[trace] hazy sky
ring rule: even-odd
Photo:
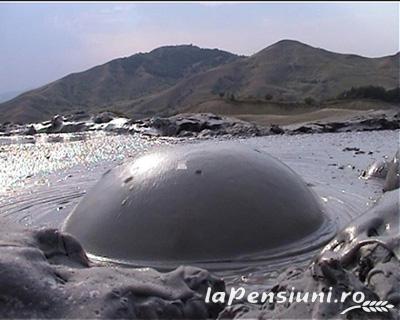
[[[0,3],[0,93],[36,87],[61,77],[69,73],[80,71],[115,58],[148,51],[160,46],[170,44],[194,44],[202,47],[219,48],[240,54],[250,55],[267,46],[282,39],[295,39],[311,45],[342,53],[352,53],[373,57],[393,54],[399,50],[399,5],[395,3],[245,3],[240,4],[196,3],[112,3]]]

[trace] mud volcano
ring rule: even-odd
[[[87,251],[95,256],[130,264],[165,267],[178,265],[182,263],[198,264],[235,261],[248,261],[265,257],[271,253],[283,252],[295,244],[302,250],[300,243],[306,239],[314,241],[326,220],[318,201],[302,179],[283,163],[265,153],[236,143],[203,143],[156,150],[137,158],[106,173],[82,200],[65,222],[63,229],[78,238]]]

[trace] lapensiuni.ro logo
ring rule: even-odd
[[[296,291],[293,286],[290,291],[268,292],[260,292],[254,291],[248,292],[242,287],[236,288],[232,287],[229,292],[221,291],[212,292],[210,286],[207,290],[205,300],[206,303],[225,303],[229,306],[235,302],[244,301],[256,304],[269,302],[270,303],[278,303],[282,304],[287,302],[292,303],[313,303],[317,302],[322,303],[343,303],[350,298],[353,305],[343,310],[340,314],[344,314],[352,310],[359,309],[365,312],[388,312],[394,306],[386,301],[382,301],[366,300],[365,294],[361,291],[349,292],[342,292],[339,298],[334,298],[332,292],[333,288],[329,287],[328,291],[322,292],[306,292]]]

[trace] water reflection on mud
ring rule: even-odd
[[[178,141],[159,139],[145,139],[135,135],[111,135],[100,132],[92,133],[87,132],[82,134],[65,134],[52,136],[40,135],[34,137],[0,137],[0,215],[4,224],[22,224],[26,226],[47,226],[58,227],[73,208],[104,172],[127,159],[158,145],[175,143]],[[246,144],[269,153],[282,161],[298,173],[320,198],[324,206],[339,229],[372,206],[374,202],[382,193],[382,181],[378,179],[360,179],[361,172],[375,161],[381,161],[393,155],[397,145],[398,131],[377,131],[375,132],[341,133],[288,136],[273,136],[245,139],[239,139],[238,143]],[[267,278],[273,281],[280,272],[289,266],[308,263],[318,249],[306,253],[271,261],[232,272],[221,272],[228,284],[240,283],[256,287],[262,278],[263,287]],[[359,148],[367,152],[360,153],[351,148]]]

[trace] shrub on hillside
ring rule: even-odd
[[[345,91],[339,95],[339,99],[357,99],[363,98],[380,100],[390,102],[400,102],[400,89],[399,87],[392,89],[387,90],[380,86],[374,86],[370,85],[370,86],[357,87],[353,87],[349,90]]]
[[[304,100],[304,102],[308,105],[313,105],[315,104],[315,100],[311,97],[306,97]]]

